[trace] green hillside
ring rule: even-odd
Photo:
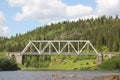
[[[103,16],[95,19],[93,19],[93,18],[85,20],[81,20],[81,19],[77,21],[73,22],[66,21],[54,24],[48,25],[41,27],[39,27],[34,30],[26,32],[26,34],[16,34],[16,36],[9,38],[0,38],[0,52],[6,51],[9,52],[13,51],[15,52],[22,51],[25,46],[28,42],[30,40],[90,40],[97,50],[101,52],[104,51],[104,52],[111,51],[115,51],[113,52],[119,51],[120,45],[120,18],[117,17],[119,16],[114,17],[116,18]]]

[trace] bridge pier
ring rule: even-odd
[[[99,54],[97,55],[96,64],[98,65],[102,63],[104,59],[104,58],[103,54]]]

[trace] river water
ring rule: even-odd
[[[109,76],[116,75],[120,75],[120,73],[106,72],[90,71],[0,71],[0,80],[102,80],[104,79],[100,77],[105,76]],[[107,78],[106,80],[108,80]]]

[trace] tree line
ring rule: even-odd
[[[26,45],[29,41],[30,40],[90,40],[95,47],[99,52],[118,52],[120,49],[120,18],[118,16],[114,17],[110,16],[111,17],[106,17],[105,15],[100,17],[94,19],[94,18],[84,20],[80,19],[77,21],[71,21],[73,22],[67,21],[61,22],[49,25],[41,26],[31,31],[29,31],[24,34],[16,34],[16,36],[12,36],[11,38],[4,38],[0,37],[0,52],[5,52],[3,51],[10,52],[18,52],[23,50]]]

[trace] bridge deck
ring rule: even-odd
[[[48,53],[50,52],[45,52],[41,54],[37,53],[25,53],[21,55],[97,55],[94,53],[84,53],[78,54],[71,52],[72,53],[64,52],[60,54],[55,53],[57,52]]]

